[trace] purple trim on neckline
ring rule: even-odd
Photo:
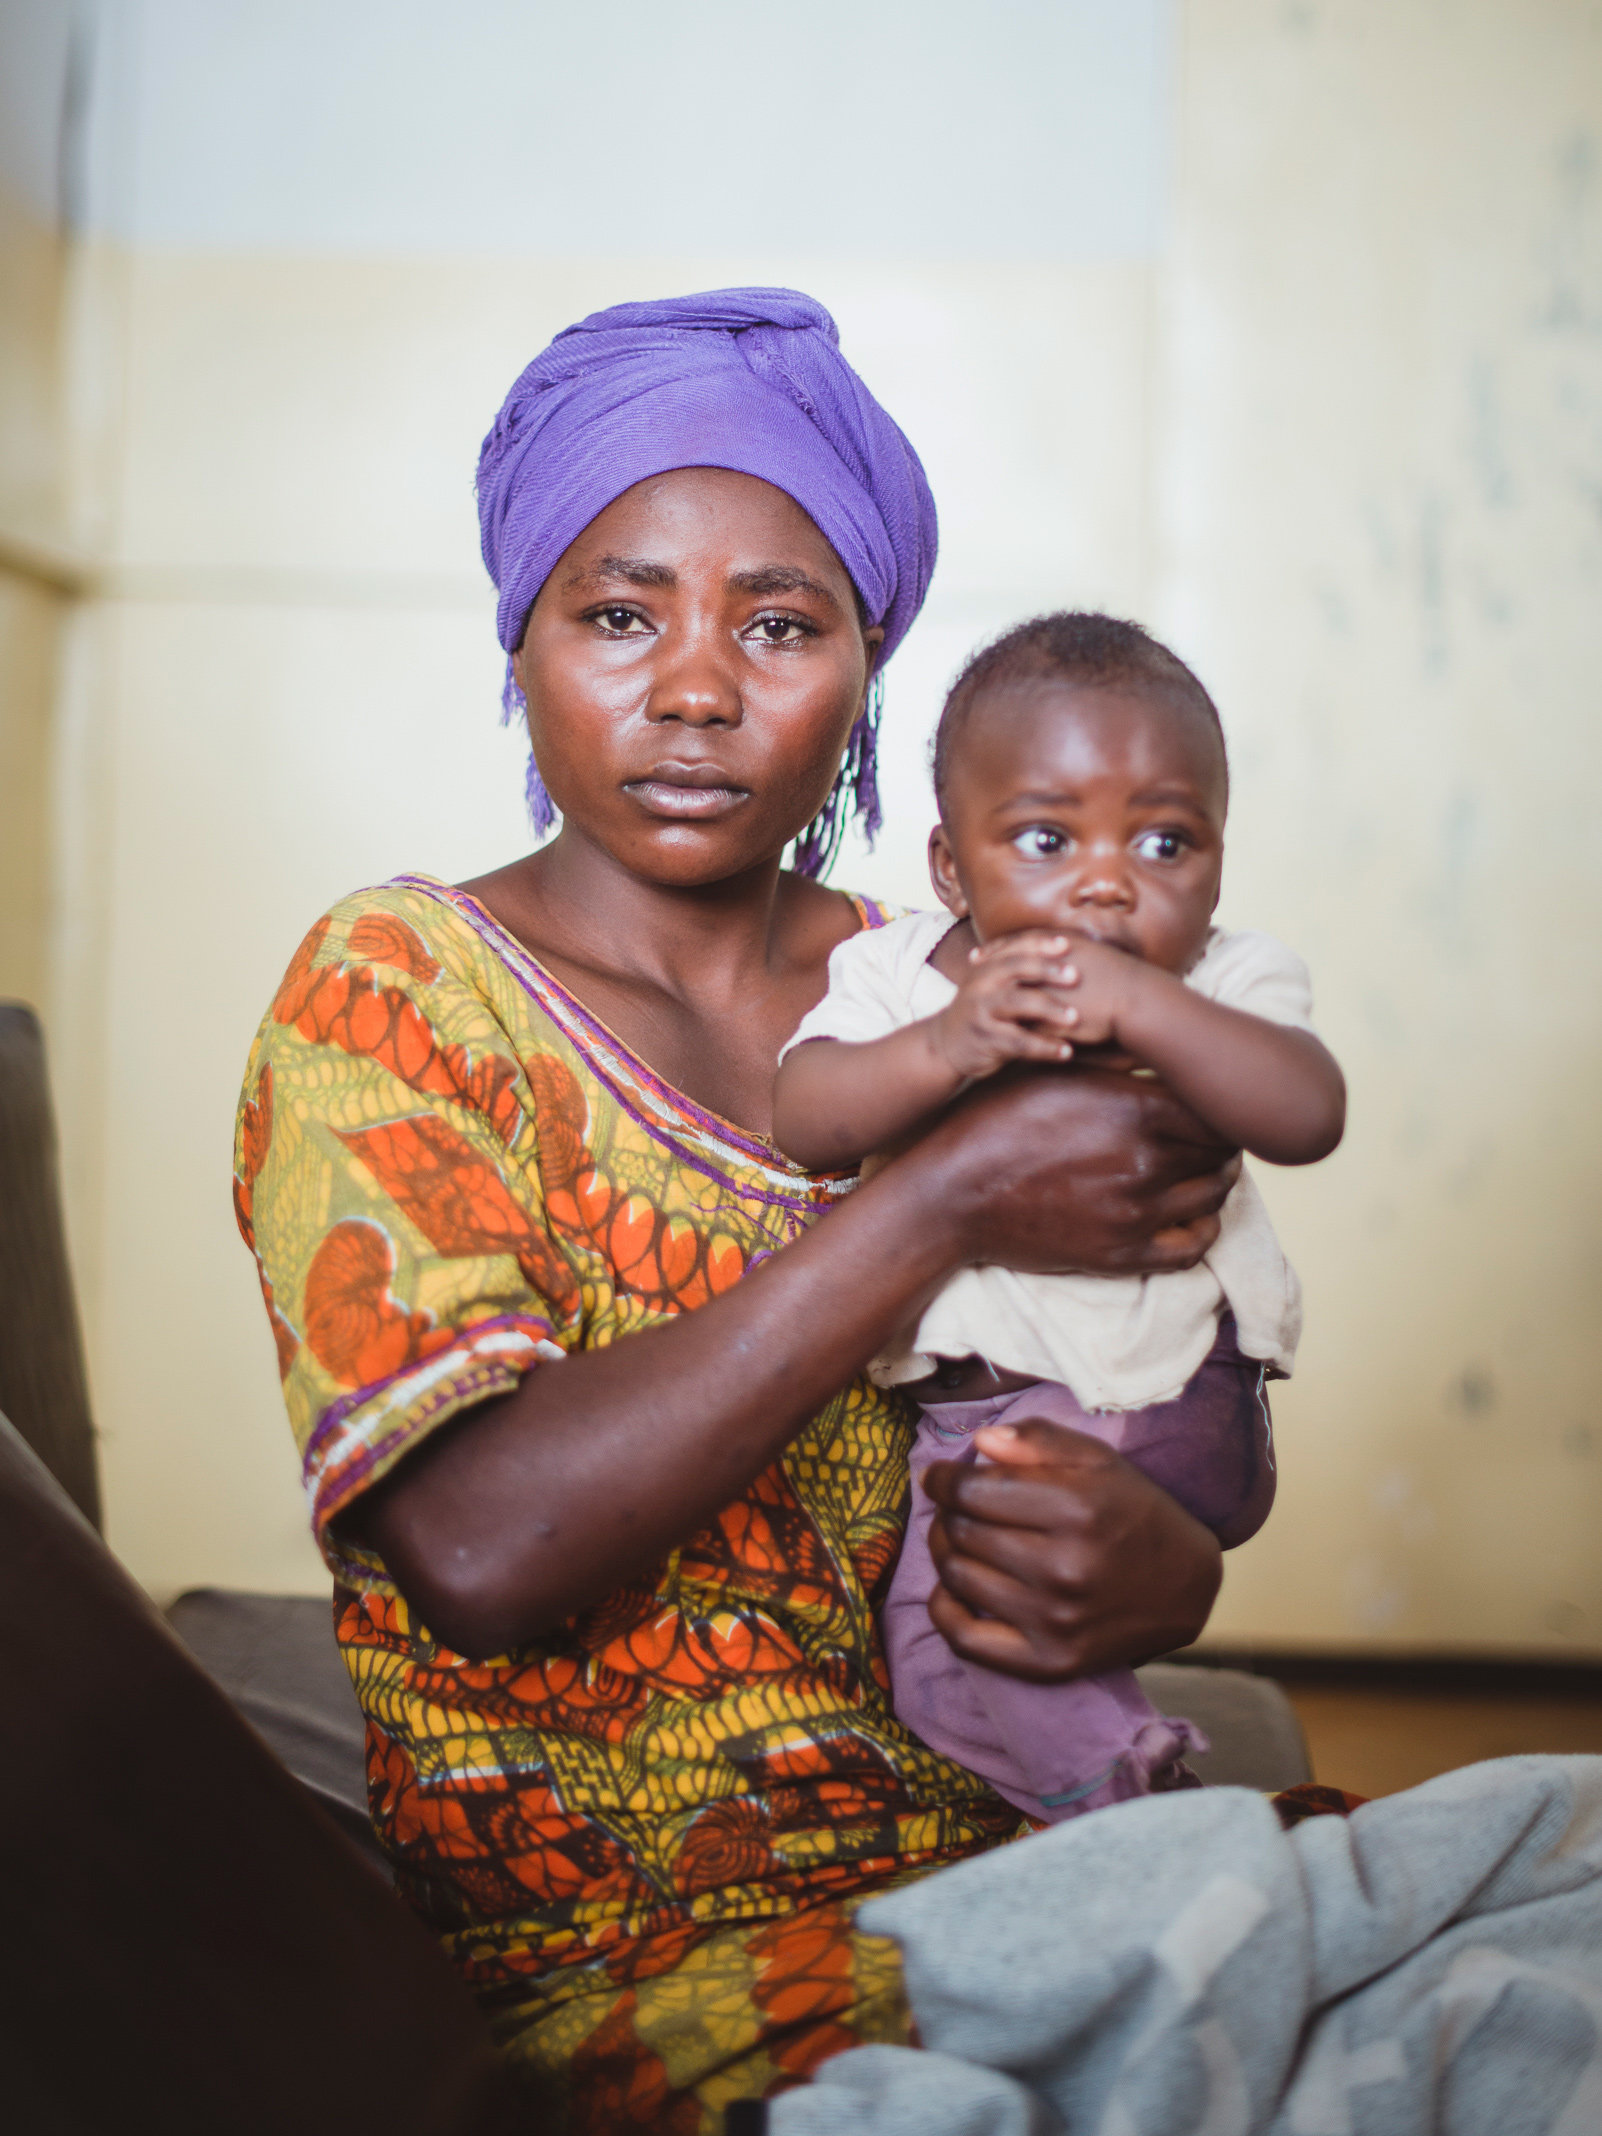
[[[574,1026],[590,1043],[583,1046],[572,1028],[565,1030],[592,1070],[630,1117],[670,1148],[679,1158],[736,1195],[753,1197],[762,1205],[796,1211],[815,1209],[849,1190],[855,1178],[847,1175],[811,1175],[792,1165],[770,1143],[759,1140],[677,1091],[591,1013],[470,894],[426,876],[400,875],[381,887],[411,890],[456,911],[559,1027]],[[662,1118],[643,1118],[616,1077],[623,1072],[643,1091],[656,1098],[664,1114],[682,1116],[706,1138],[759,1165],[769,1176],[796,1182],[794,1193],[763,1193],[748,1182],[729,1178],[708,1163],[706,1150],[683,1144],[666,1131]],[[613,1057],[618,1065],[611,1072],[601,1055]],[[861,911],[868,901],[851,900]]]

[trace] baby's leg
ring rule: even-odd
[[[1086,1411],[1068,1387],[999,1370],[978,1357],[944,1362],[938,1372],[906,1389],[951,1437],[940,1452],[925,1450],[921,1433],[914,1464],[946,1458],[983,1422],[1042,1420],[1064,1424],[1103,1441],[1165,1489],[1231,1547],[1260,1528],[1273,1503],[1276,1479],[1266,1381],[1269,1368],[1239,1351],[1233,1314],[1223,1313],[1211,1351],[1181,1393],[1171,1401],[1127,1411]]]
[[[953,1654],[929,1618],[927,1603],[937,1581],[927,1539],[935,1508],[922,1487],[922,1474],[934,1460],[973,1461],[972,1433],[983,1424],[1039,1407],[1071,1394],[1046,1382],[988,1397],[932,1403],[922,1413],[912,1456],[912,1500],[907,1533],[883,1613],[882,1626],[897,1716],[924,1742],[987,1779],[1004,1797],[1035,1818],[1051,1822],[1174,1782],[1185,1750],[1206,1748],[1189,1724],[1158,1715],[1128,1670],[1060,1685],[1034,1685],[967,1662]]]
[[[1223,1314],[1213,1349],[1176,1399],[1137,1410],[1058,1418],[1102,1439],[1173,1496],[1230,1548],[1260,1529],[1274,1501],[1276,1478],[1265,1366],[1239,1351],[1233,1315]],[[1008,1421],[1021,1421],[1022,1407],[1014,1406]]]

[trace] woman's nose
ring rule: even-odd
[[[658,722],[676,721],[692,727],[739,724],[743,711],[738,684],[730,665],[719,657],[717,649],[701,640],[668,649],[652,683],[646,707],[647,717]]]

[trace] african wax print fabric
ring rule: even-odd
[[[412,875],[345,900],[313,928],[294,958],[252,1050],[238,1119],[235,1194],[241,1231],[256,1254],[317,1537],[334,1572],[336,1632],[367,1718],[371,1811],[405,1897],[440,1937],[515,2054],[551,2067],[589,2040],[597,2069],[633,2055],[644,2096],[685,2094],[722,2065],[793,2079],[824,2040],[892,2036],[905,2015],[848,1916],[869,1891],[1011,1837],[1019,1819],[976,1778],[918,1743],[892,1715],[875,1619],[905,1526],[910,1425],[903,1402],[862,1379],[845,1388],[735,1502],[646,1576],[518,1651],[469,1663],[416,1621],[379,1560],[343,1536],[337,1516],[447,1419],[578,1350],[604,1345],[706,1302],[799,1235],[851,1182],[805,1175],[763,1142],[684,1099],[611,1035],[469,896]],[[690,1998],[695,2009],[664,2053],[662,2013]]]

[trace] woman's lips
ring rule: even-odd
[[[625,783],[625,790],[651,814],[676,820],[699,821],[712,820],[729,813],[749,797],[747,789],[723,783],[709,783],[702,775],[691,778],[660,773]]]

